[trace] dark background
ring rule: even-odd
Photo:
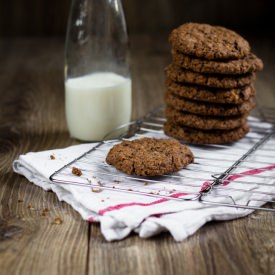
[[[274,30],[272,27],[274,19],[272,4],[273,0],[170,0],[122,0],[124,7],[128,25],[129,34],[144,32],[151,34],[161,33],[166,34],[173,28],[186,21],[202,22],[222,25],[233,29],[244,35],[254,35],[265,36],[273,39]],[[70,0],[0,0],[0,37],[29,36],[64,36],[70,4]]]

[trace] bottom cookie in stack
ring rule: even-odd
[[[234,142],[244,137],[248,133],[249,129],[247,122],[248,113],[256,106],[254,95],[238,104],[232,104],[208,102],[188,99],[175,95],[171,91],[167,91],[165,95],[166,106],[165,114],[167,121],[164,126],[164,132],[168,135],[187,142],[201,144],[222,144]]]

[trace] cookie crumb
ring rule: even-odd
[[[72,167],[72,174],[76,175],[77,176],[81,176],[82,175],[82,171],[78,168],[76,167]]]
[[[145,181],[144,184],[144,186],[148,185],[148,182]]]
[[[103,190],[98,188],[92,188],[91,191],[95,193],[99,193],[104,191]]]
[[[59,225],[63,223],[63,221],[60,217],[56,217],[53,222],[53,224],[55,224]]]
[[[27,208],[31,210],[32,210],[36,209],[30,204],[28,204]]]
[[[44,208],[41,214],[41,216],[47,216],[49,211],[49,209],[48,208]]]
[[[18,199],[18,203],[22,203],[24,201],[22,199]]]
[[[50,157],[51,160],[55,160],[56,159],[54,154],[51,154]]]

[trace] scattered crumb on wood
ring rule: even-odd
[[[30,204],[28,204],[27,208],[31,210],[32,210],[36,209]]]
[[[22,203],[24,201],[22,199],[18,199],[18,203]]]
[[[60,217],[56,217],[53,222],[53,224],[55,224],[59,225],[63,223],[62,219]]]
[[[72,167],[72,174],[76,175],[77,176],[81,176],[82,175],[82,171],[78,168],[76,167]]]
[[[48,208],[44,208],[41,214],[41,216],[47,216],[49,211],[49,209]]]

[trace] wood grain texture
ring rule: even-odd
[[[258,211],[245,218],[226,222],[211,222],[183,242],[177,244],[167,232],[146,241],[133,234],[125,240],[109,243],[101,236],[99,225],[86,223],[68,204],[59,202],[53,193],[44,191],[11,171],[11,162],[22,153],[68,146],[77,142],[70,139],[66,129],[64,113],[63,64],[63,39],[9,39],[0,41],[0,112],[0,274],[148,274],[224,274],[241,274],[248,275],[273,274],[275,265],[275,219],[274,214]],[[139,117],[163,103],[163,69],[170,59],[166,36],[137,35],[131,37],[133,85],[134,94],[133,101],[133,118]],[[274,44],[269,40],[257,39],[251,43],[258,55],[264,59],[265,70],[259,74],[256,84],[258,105],[275,107],[274,77],[275,65]],[[52,224],[55,217],[60,217],[64,222],[60,225]],[[50,209],[46,216],[41,215],[45,208]]]
[[[62,43],[55,41],[41,40],[37,41],[19,40],[2,42],[0,48],[0,57],[3,66],[0,70],[0,94],[1,98],[0,117],[0,227],[0,274],[78,274],[84,274],[87,268],[88,234],[88,224],[81,220],[80,216],[67,205],[58,201],[57,197],[52,193],[43,191],[12,172],[11,167],[12,160],[22,153],[29,151],[35,151],[66,146],[73,144],[66,131],[63,110],[59,105],[63,105],[63,72]],[[55,217],[61,217],[63,221],[62,225],[53,224]],[[45,217],[42,213],[45,208],[50,209]],[[45,129],[42,125],[48,125]]]

